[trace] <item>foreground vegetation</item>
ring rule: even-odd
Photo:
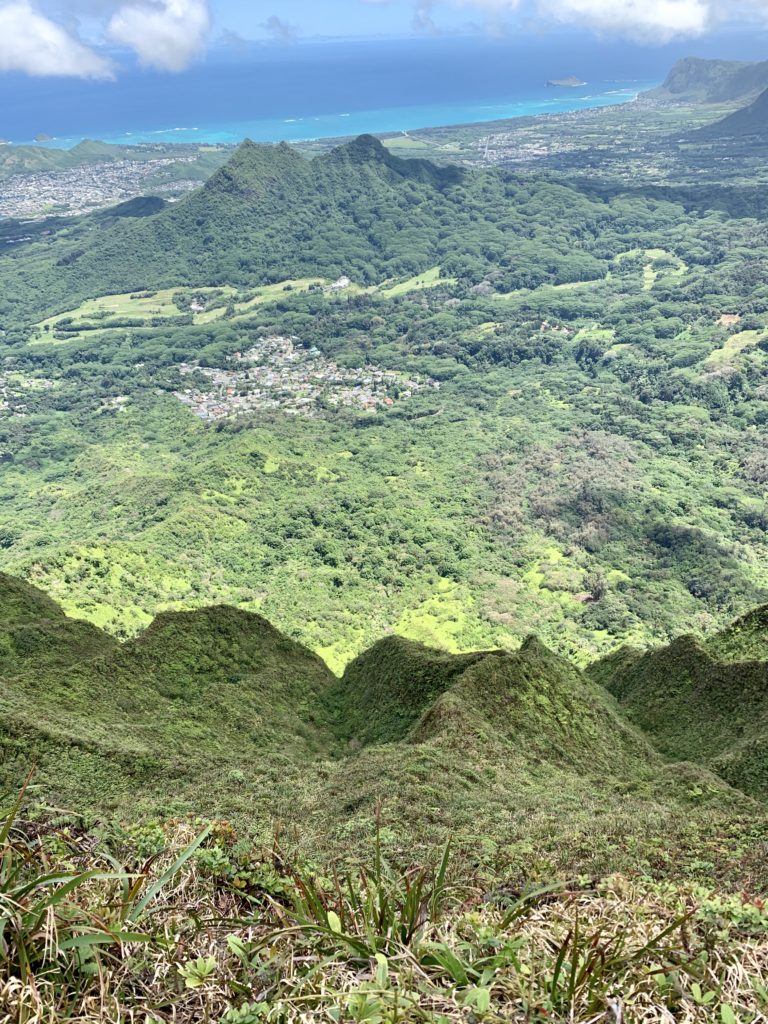
[[[370,870],[347,875],[287,864],[278,848],[235,858],[236,838],[228,824],[218,824],[196,835],[189,824],[125,836],[29,825],[8,809],[0,842],[0,1008],[3,1021],[160,1022],[236,1024],[313,1021],[346,1022],[560,1021],[575,1024],[624,1021],[753,1023],[768,1012],[768,917],[762,899],[747,889],[730,896],[696,884],[673,885],[642,877],[536,884],[531,878],[491,879],[447,851],[433,864],[395,868],[372,849]]]

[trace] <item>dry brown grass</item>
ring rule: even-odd
[[[342,1021],[387,1022],[556,1021],[572,1024],[697,1024],[768,1021],[768,918],[758,900],[717,896],[702,889],[618,878],[542,894],[520,903],[518,894],[502,889],[488,892],[478,879],[448,890],[409,941],[380,940],[364,910],[331,883],[300,875],[329,917],[311,922],[292,897],[298,877],[277,860],[265,868],[283,887],[270,895],[257,885],[244,890],[207,851],[227,848],[220,836],[203,854],[192,856],[156,896],[136,925],[149,939],[107,944],[93,958],[79,963],[63,942],[69,911],[61,905],[40,930],[36,969],[24,980],[14,968],[8,942],[0,972],[0,1024],[51,1024],[71,1020],[87,1024],[192,1024],[198,1022],[249,1024],[260,1020],[338,1024]],[[90,879],[70,893],[80,910],[103,921],[125,918],[125,890],[142,874],[141,891],[165,873],[195,834],[188,826],[177,827],[164,853],[129,866],[130,881]],[[55,855],[63,874],[88,867],[115,869],[90,841],[68,837]],[[352,941],[364,940],[387,952],[363,956]],[[358,879],[356,883],[381,903],[381,889]],[[393,875],[388,893],[396,903],[402,878]],[[326,927],[337,913],[345,927]]]

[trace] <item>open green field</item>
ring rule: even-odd
[[[412,292],[440,285],[449,285],[457,283],[454,278],[441,278],[441,268],[437,266],[430,269],[399,283],[384,285],[377,289],[378,293],[387,298],[395,298]]]
[[[173,297],[180,289],[169,288],[152,292],[140,293],[129,293],[102,296],[85,302],[75,309],[41,321],[38,326],[41,330],[54,329],[60,322],[71,318],[75,321],[107,320],[118,317],[135,317],[172,316],[181,314],[173,302]]]
[[[731,362],[742,353],[755,347],[766,335],[766,330],[745,330],[730,336],[723,346],[715,350],[706,358],[705,363],[710,366],[721,366]]]
[[[385,298],[397,298],[416,291],[442,285],[456,285],[456,278],[440,278],[439,266],[400,282],[364,287],[353,282],[344,288],[334,290],[330,281],[316,277],[286,280],[254,289],[244,294],[228,284],[220,287],[203,286],[196,288],[169,288],[148,292],[107,295],[86,301],[72,310],[46,318],[37,324],[31,343],[92,339],[110,331],[124,329],[124,320],[142,321],[131,326],[151,326],[154,319],[177,320],[191,316],[193,325],[203,325],[223,320],[236,321],[251,314],[257,307],[275,302],[291,293],[303,293],[320,286],[328,296],[380,295]],[[176,300],[181,295],[192,298],[189,303],[180,307]],[[193,303],[201,305],[203,309],[193,308]]]
[[[643,261],[643,289],[647,291],[652,289],[659,278],[663,276],[682,277],[687,273],[688,267],[684,261],[667,250],[662,248],[632,249],[616,258],[622,262],[626,260],[642,257]],[[663,261],[663,265],[659,266],[659,261]]]
[[[395,138],[385,139],[383,143],[389,151],[409,151],[414,152],[431,150],[435,147],[423,139],[414,138],[404,134]]]
[[[82,340],[86,336],[93,336],[94,324],[101,331],[123,326],[118,322],[125,319],[146,321],[148,325],[155,318],[169,318],[180,319],[192,313],[192,324],[204,324],[223,319],[231,303],[230,320],[245,316],[257,306],[275,301],[288,291],[307,291],[311,286],[328,284],[319,278],[306,278],[285,281],[259,287],[244,301],[234,301],[240,293],[232,286],[188,288],[170,288],[149,292],[108,295],[87,301],[71,311],[47,318],[39,323],[33,341],[49,341],[48,334],[66,329],[67,340]],[[193,298],[186,308],[180,308],[174,299],[181,294]],[[193,302],[206,307],[200,310],[193,308]]]
[[[574,291],[583,288],[591,288],[602,283],[608,278],[553,284],[547,283],[533,289],[529,288],[514,289],[508,292],[497,292],[490,297],[495,300],[504,302],[534,294],[540,295],[555,294],[559,291]]]

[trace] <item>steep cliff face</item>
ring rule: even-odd
[[[705,103],[748,102],[768,86],[768,61],[758,62],[742,62],[706,59],[691,57],[677,61],[661,86],[644,94],[646,98],[671,102],[698,102]]]

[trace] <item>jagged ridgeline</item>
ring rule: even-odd
[[[10,791],[35,764],[36,799],[42,805],[93,817],[230,816],[254,835],[266,838],[280,819],[303,852],[323,857],[366,847],[377,802],[382,804],[386,843],[416,852],[450,836],[467,848],[495,848],[525,840],[592,865],[598,846],[606,869],[618,851],[634,850],[651,836],[672,836],[677,828],[741,815],[761,817],[765,788],[727,762],[725,745],[750,721],[749,756],[759,762],[768,739],[765,663],[768,614],[764,609],[701,646],[687,639],[649,656],[626,651],[584,675],[532,637],[516,652],[497,651],[453,656],[395,637],[385,638],[351,663],[340,680],[312,652],[283,636],[260,616],[228,607],[160,615],[140,637],[121,644],[91,625],[70,619],[41,592],[14,578],[0,575],[0,731],[2,786]],[[689,674],[706,663],[716,693],[703,692]],[[608,689],[616,691],[631,713],[627,719]],[[697,737],[700,727],[711,736],[708,749]],[[672,734],[663,730],[670,717],[680,723]],[[715,699],[730,685],[728,700]]]
[[[712,770],[733,786],[761,800],[768,800],[768,605],[745,616],[723,632],[703,641],[691,636],[679,638],[666,648],[645,654],[624,650],[594,667],[592,675],[605,682],[631,720],[643,729],[665,756],[694,760]]]
[[[147,201],[106,211],[88,220],[61,223],[36,254],[36,264],[6,265],[0,313],[14,322],[28,322],[96,295],[192,284],[249,286],[309,276],[333,279],[345,274],[364,284],[424,271],[461,254],[469,258],[482,251],[506,250],[511,236],[516,239],[515,260],[547,280],[585,280],[605,277],[606,264],[582,250],[578,240],[584,224],[603,223],[604,205],[587,199],[573,187],[551,183],[546,188],[521,180],[509,181],[497,173],[468,174],[456,166],[440,167],[421,159],[398,160],[374,137],[364,136],[309,161],[288,144],[261,146],[246,140],[204,186],[178,203],[147,206]],[[546,230],[530,238],[530,216],[548,210]],[[567,208],[569,229],[554,213]]]

